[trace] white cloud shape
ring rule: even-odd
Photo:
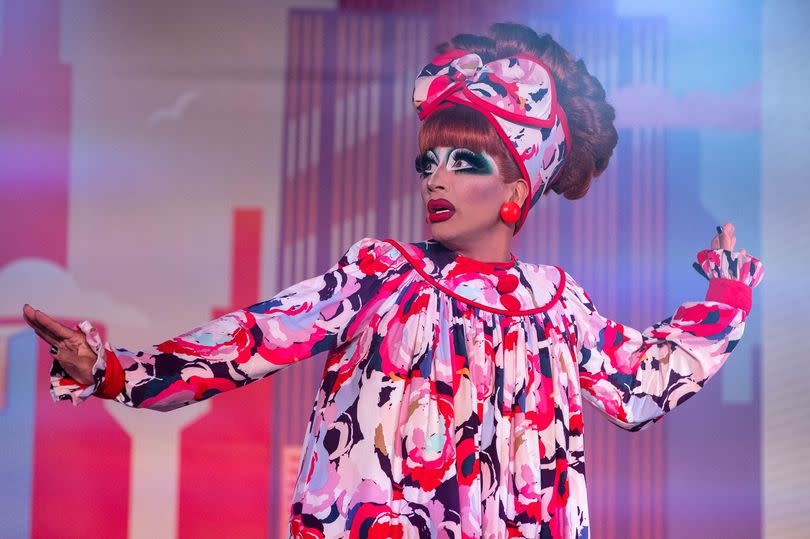
[[[4,266],[0,272],[0,318],[21,318],[23,305],[27,303],[51,316],[79,320],[86,319],[102,321],[108,326],[143,327],[148,326],[148,318],[134,308],[119,302],[99,290],[83,289],[72,275],[62,267],[50,261],[36,258],[22,258]]]

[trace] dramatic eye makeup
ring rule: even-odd
[[[434,149],[430,149],[415,158],[415,169],[423,179],[435,172],[443,162],[449,171],[468,174],[481,175],[490,175],[495,173],[495,161],[485,153],[480,153],[464,148],[450,148],[441,156]]]
[[[470,174],[483,175],[491,175],[494,171],[494,161],[484,153],[480,153],[464,148],[459,148],[450,152],[447,166],[449,170]]]
[[[435,172],[439,164],[439,159],[433,150],[428,150],[417,156],[415,160],[415,168],[422,178],[424,178]]]

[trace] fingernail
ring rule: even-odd
[[[716,227],[717,233],[722,235],[722,227],[720,226],[718,226]]]

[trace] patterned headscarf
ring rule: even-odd
[[[570,137],[564,112],[558,103],[554,81],[547,67],[536,57],[526,54],[519,54],[484,64],[480,56],[469,51],[455,49],[436,57],[422,69],[415,82],[413,103],[421,121],[437,110],[458,104],[470,107],[482,113],[494,127],[512,154],[530,188],[516,231],[522,226],[529,209],[539,200],[546,188],[556,180],[570,151]]]

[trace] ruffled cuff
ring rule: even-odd
[[[61,400],[71,400],[74,405],[78,405],[91,396],[103,385],[107,368],[107,360],[105,348],[97,331],[89,321],[82,321],[78,327],[84,333],[87,342],[97,355],[97,360],[93,366],[94,383],[90,385],[80,384],[70,377],[57,361],[54,361],[50,372],[50,392],[54,401]]]
[[[757,286],[763,277],[763,267],[761,261],[749,254],[723,249],[717,249],[711,250],[707,249],[700,251],[697,255],[697,261],[692,266],[707,279],[724,278],[735,280],[753,288]]]
[[[760,260],[746,253],[742,253],[724,249],[708,249],[700,251],[697,255],[697,262],[693,263],[694,269],[709,281],[709,286],[706,296],[706,300],[724,303],[744,310],[747,316],[750,312],[752,300],[752,289],[758,285],[763,275],[763,266]]]

